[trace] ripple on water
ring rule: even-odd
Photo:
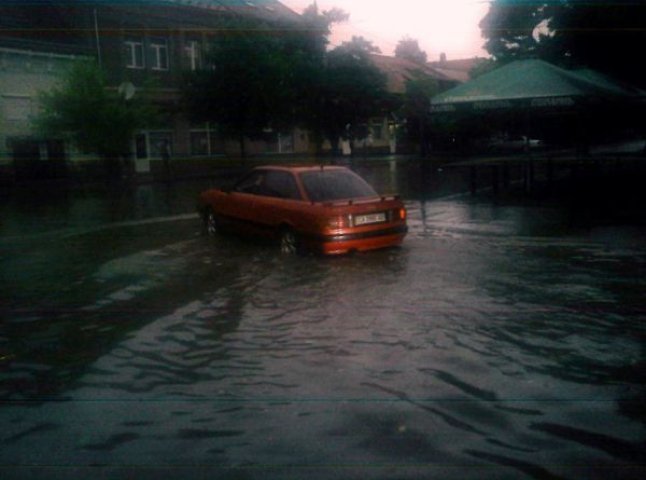
[[[598,248],[576,240],[523,238],[503,220],[483,229],[465,206],[446,212],[428,210],[402,248],[335,259],[310,256],[287,258],[265,246],[235,246],[235,240],[198,241],[161,255],[150,254],[106,266],[100,277],[114,283],[134,265],[141,266],[148,278],[175,286],[163,291],[173,298],[172,307],[122,337],[86,369],[71,395],[70,414],[86,421],[116,424],[80,443],[92,455],[108,452],[115,460],[132,462],[140,452],[162,452],[170,465],[204,461],[210,453],[232,465],[288,465],[297,459],[305,465],[444,465],[448,468],[476,465],[505,467],[509,477],[569,477],[566,465],[614,465],[617,469],[637,463],[644,422],[637,421],[639,362],[643,354],[640,323],[629,310],[615,308],[625,301],[639,306],[638,300],[616,286],[608,271],[615,271],[617,261],[598,262]],[[157,286],[130,281],[108,299],[122,305],[140,297]],[[47,423],[35,423],[29,428],[14,429],[4,437],[20,441],[58,433]],[[77,421],[63,427],[69,435],[85,430]],[[194,279],[193,290],[179,288],[189,278]],[[381,470],[371,470],[376,478],[391,478]],[[618,409],[618,398],[633,402]],[[415,235],[418,227],[433,235]]]

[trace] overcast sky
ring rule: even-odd
[[[392,55],[399,40],[406,36],[417,39],[422,50],[426,51],[429,60],[438,59],[441,52],[446,52],[448,59],[456,59],[488,55],[482,48],[483,41],[478,24],[488,10],[489,1],[475,0],[318,0],[319,10],[328,10],[336,6],[350,14],[350,20],[336,27],[331,38],[333,46],[350,39],[354,35],[360,35],[371,41],[381,49],[383,54]],[[300,14],[313,0],[279,0],[285,5]]]

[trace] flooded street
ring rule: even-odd
[[[277,247],[229,237],[205,238],[194,210],[195,196],[213,180],[193,180],[170,185],[148,185],[116,194],[76,192],[49,199],[25,193],[2,200],[0,234],[0,478],[270,479],[567,478],[642,478],[645,464],[645,405],[646,229],[643,223],[611,222],[561,206],[493,201],[488,197],[449,196],[462,186],[460,175],[418,183],[415,168],[390,162],[356,169],[381,192],[402,191],[409,211],[409,234],[401,248],[336,258],[281,255]]]

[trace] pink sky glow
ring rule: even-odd
[[[328,10],[334,7],[340,8],[350,14],[349,20],[335,27],[331,37],[331,45],[335,46],[355,35],[360,35],[371,41],[380,48],[383,54],[392,55],[399,40],[407,36],[418,40],[421,49],[427,53],[429,61],[437,60],[442,52],[446,53],[448,59],[457,59],[488,55],[482,48],[483,42],[478,24],[487,12],[489,5],[488,1],[474,0],[317,0],[320,11]],[[313,0],[279,0],[285,5],[298,13],[311,4]]]

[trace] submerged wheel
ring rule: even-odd
[[[298,238],[296,234],[290,229],[284,229],[281,234],[280,239],[280,247],[281,253],[286,254],[293,254],[297,253],[299,246]]]
[[[209,236],[214,236],[219,233],[220,228],[219,227],[217,218],[213,210],[208,209],[203,217],[204,225],[204,232]]]

